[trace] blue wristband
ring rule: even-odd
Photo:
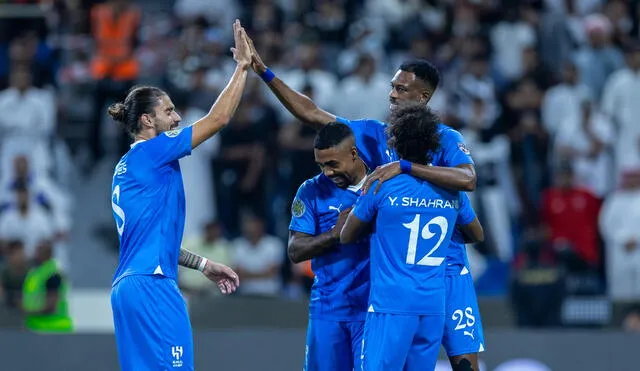
[[[265,83],[269,83],[270,82],[275,78],[275,75],[268,67],[260,76]]]
[[[399,161],[401,172],[405,174],[410,174],[411,172],[412,167],[412,163],[409,161],[403,159],[399,160]]]

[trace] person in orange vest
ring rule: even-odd
[[[93,121],[91,125],[90,142],[94,162],[99,161],[104,154],[100,139],[102,120],[102,108],[109,100],[116,99],[126,94],[139,76],[139,62],[136,57],[135,50],[138,43],[138,34],[141,22],[141,10],[128,0],[110,0],[104,3],[97,4],[92,7],[90,17],[92,34],[95,46],[93,58],[91,62],[91,73],[96,82],[96,89],[94,98]],[[129,139],[124,134],[120,141],[120,151],[124,153],[128,148]]]

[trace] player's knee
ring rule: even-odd
[[[470,360],[465,358],[459,357],[454,357],[451,359],[451,363],[452,369],[454,371],[479,371],[478,370],[474,368]]]

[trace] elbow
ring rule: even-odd
[[[471,192],[475,191],[477,183],[477,178],[474,172],[473,174],[469,174],[464,181],[461,187],[463,191],[467,192]]]
[[[297,251],[294,245],[293,244],[289,244],[287,250],[287,254],[290,261],[295,264],[302,262],[302,259],[298,256]]]

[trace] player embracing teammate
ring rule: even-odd
[[[441,123],[426,107],[440,80],[438,70],[426,60],[404,62],[391,81],[390,109],[395,122],[405,130],[394,137],[393,126],[374,120],[348,120],[324,111],[307,97],[289,87],[267,68],[248,38],[252,53],[252,67],[286,108],[301,121],[319,130],[319,139],[328,130],[343,131],[333,142],[319,146],[316,139],[315,156],[324,173],[302,184],[293,203],[290,230],[289,253],[295,262],[311,259],[316,276],[311,296],[310,317],[305,355],[305,370],[427,370],[434,369],[440,342],[445,347],[454,371],[478,370],[477,353],[484,350],[484,341],[477,301],[464,244],[482,240],[482,230],[464,192],[475,190],[475,170],[470,154],[458,132]],[[367,239],[360,229],[369,224],[374,227],[370,248],[371,258],[362,252]],[[333,150],[340,161],[319,161],[318,151]],[[360,198],[351,214],[342,242],[338,237],[347,216],[345,211],[356,202]],[[354,168],[372,170],[365,179],[358,182],[359,172],[351,168],[345,171],[345,163]],[[414,305],[429,296],[429,306]],[[345,275],[345,264],[354,267],[350,275]],[[382,300],[387,294],[396,299],[393,303]],[[361,321],[366,310],[366,325]],[[351,130],[347,134],[339,124]]]

